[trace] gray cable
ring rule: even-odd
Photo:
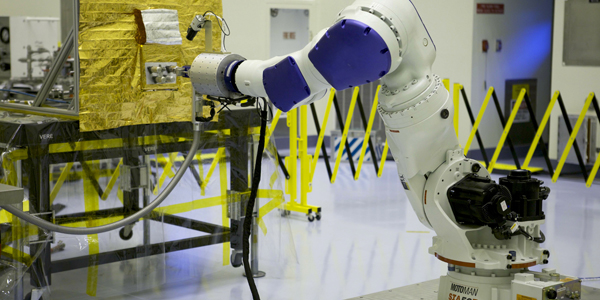
[[[152,203],[134,214],[128,217],[113,223],[97,227],[83,228],[75,228],[57,225],[24,212],[9,205],[2,207],[7,211],[21,219],[25,220],[27,222],[48,230],[54,232],[58,232],[66,234],[79,235],[97,234],[113,230],[130,224],[149,214],[164,201],[178,183],[192,162],[199,147],[200,143],[200,132],[196,131],[195,130],[194,135],[193,143],[187,157],[177,172],[172,180]]]

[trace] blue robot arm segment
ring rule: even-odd
[[[392,63],[392,58],[386,42],[373,28],[357,20],[344,19],[330,28],[309,53],[309,58],[314,66],[327,81],[331,85],[337,90],[341,90],[365,84],[379,79],[389,73]]]
[[[275,66],[265,69],[263,73],[263,83],[266,93],[273,104],[279,109],[284,112],[291,110],[297,104],[311,95],[311,90],[294,58],[288,56],[277,64]]]

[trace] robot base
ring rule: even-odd
[[[534,300],[559,299],[581,299],[581,279],[558,274],[555,269],[545,269],[540,273],[529,271],[525,269],[517,270],[483,270],[457,267],[454,271],[449,271],[447,275],[441,277],[438,296],[438,300]]]
[[[450,299],[450,291],[442,292],[438,292],[441,284],[446,276],[439,279],[424,282],[384,291],[372,294],[349,299],[347,300],[437,300],[441,299],[446,300]],[[520,299],[516,295],[512,298],[503,298],[497,297],[487,298],[479,297],[479,292],[477,297],[461,296],[457,299],[467,299],[488,300],[492,299],[503,300],[507,299],[514,300],[527,300],[531,299],[542,300],[550,299],[546,296],[530,297],[522,295]],[[585,286],[581,286],[581,298],[575,298],[585,300],[600,299],[600,289]],[[536,282],[529,282],[531,290],[540,289],[545,282]],[[557,295],[557,299],[573,299],[568,297],[562,297]],[[527,288],[528,283],[523,283],[521,286]],[[538,274],[533,272],[526,272],[529,274]],[[510,289],[508,289],[509,295],[512,297]],[[512,285],[509,280],[508,286]],[[569,283],[565,283],[566,288]],[[473,283],[464,283],[468,285]],[[579,280],[574,281],[579,283]],[[560,281],[558,284],[562,284]]]

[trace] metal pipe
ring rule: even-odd
[[[78,113],[70,110],[57,108],[38,107],[34,107],[20,104],[6,103],[0,103],[0,110],[4,109],[9,110],[16,110],[20,112],[41,115],[49,115],[59,117],[63,117],[69,119],[75,119],[79,117]]]
[[[73,107],[69,107],[79,114],[79,99],[80,77],[80,58],[78,49],[79,19],[79,15],[80,9],[79,4],[79,0],[73,0],[74,2],[73,12],[74,12],[73,24],[74,36],[74,63],[73,61],[74,67],[74,96],[72,100]]]
[[[49,74],[45,78],[41,89],[38,93],[35,99],[33,106],[36,107],[40,107],[47,98],[54,83],[58,75],[65,63],[73,47],[74,43],[74,29],[71,29],[67,37],[65,44],[61,49],[57,58],[53,62]]]

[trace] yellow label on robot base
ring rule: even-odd
[[[526,296],[520,295],[518,293],[517,298],[517,300],[537,300],[537,298],[534,298]]]

